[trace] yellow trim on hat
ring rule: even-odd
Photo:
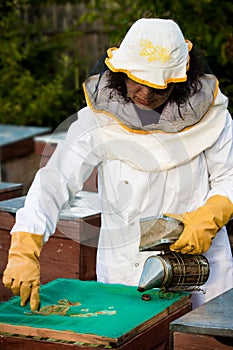
[[[165,89],[167,88],[167,84],[172,83],[176,83],[183,82],[187,81],[187,75],[184,76],[186,77],[180,78],[170,78],[166,80],[166,84],[164,85],[158,85],[150,82],[146,80],[144,80],[133,75],[129,70],[121,68],[115,68],[109,61],[113,56],[112,51],[117,50],[119,49],[116,47],[112,47],[107,50],[107,54],[108,56],[105,60],[105,64],[107,65],[110,70],[116,73],[119,72],[124,73],[131,79],[140,84],[142,84],[148,86],[152,88],[161,89]],[[188,45],[188,51],[190,51],[191,50],[193,45],[192,44],[189,40],[185,40],[185,41]],[[188,62],[186,66],[186,72],[187,72],[189,68],[189,64],[190,58],[188,55]]]
[[[190,52],[193,46],[192,42],[190,40],[186,39],[185,41],[188,45],[188,52]],[[186,67],[186,71],[190,70],[189,69],[190,61],[190,55],[188,55],[188,61]]]

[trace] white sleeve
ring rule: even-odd
[[[221,133],[218,139],[213,146],[206,150],[205,154],[207,162],[209,174],[210,191],[208,197],[219,194],[228,197],[233,203],[233,123],[230,114],[228,114],[225,127]]]
[[[86,112],[83,118],[81,114],[81,117],[71,125],[69,129],[65,140],[59,144],[46,166],[42,168],[38,171],[32,184],[29,190],[26,198],[24,207],[18,210],[16,214],[16,222],[11,232],[21,231],[45,235],[45,241],[55,230],[60,211],[64,205],[68,203],[76,193],[82,190],[83,184],[92,172],[94,168],[101,162],[101,156],[98,152],[98,147],[94,146],[93,136],[98,138],[98,127],[86,117]]]

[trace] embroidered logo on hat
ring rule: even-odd
[[[142,48],[142,50],[140,52],[140,56],[144,56],[146,57],[148,62],[160,61],[160,63],[164,63],[163,64],[169,61],[171,56],[170,53],[169,49],[166,48],[158,44],[154,46],[152,42],[148,40],[142,39],[141,38],[140,45]]]

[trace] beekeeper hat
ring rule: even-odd
[[[128,77],[137,82],[154,88],[161,89],[166,88],[168,83],[173,82],[183,82],[187,80],[186,73],[189,67],[189,52],[192,47],[192,43],[184,38],[180,28],[173,20],[167,19],[157,19],[159,18],[147,19],[143,18],[136,21],[128,31],[119,48],[110,48],[107,52],[108,57],[106,58],[105,62],[109,69],[114,72],[121,72],[126,73]]]

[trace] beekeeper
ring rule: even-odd
[[[83,85],[88,106],[78,112],[77,119],[70,127],[64,142],[60,143],[46,166],[38,171],[27,196],[24,208],[18,210],[12,233],[8,262],[3,278],[4,285],[20,296],[24,306],[29,299],[32,311],[39,307],[40,267],[38,261],[43,244],[55,230],[60,210],[83,188],[83,184],[94,168],[98,166],[98,187],[102,215],[97,257],[97,279],[105,283],[120,283],[128,285],[138,285],[144,262],[151,252],[139,252],[140,231],[139,222],[140,218],[168,213],[181,215],[185,228],[179,239],[171,247],[173,251],[195,254],[204,253],[210,264],[210,276],[203,288],[207,293],[194,292],[192,298],[194,307],[203,303],[233,287],[233,266],[231,250],[225,225],[233,216],[233,162],[232,119],[227,109],[229,100],[220,92],[216,76],[204,72],[204,66],[191,42],[185,39],[178,25],[172,20],[142,18],[135,22],[126,35],[119,48],[109,48],[104,69],[89,77]]]

